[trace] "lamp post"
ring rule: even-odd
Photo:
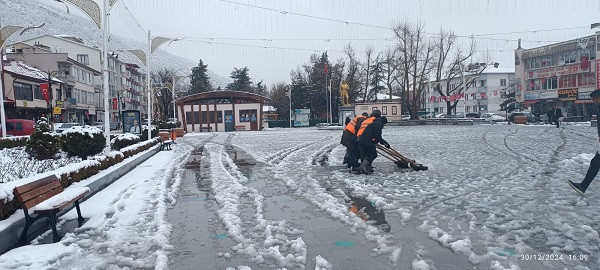
[[[287,88],[288,86],[289,103],[289,126],[291,129],[292,125],[292,93],[292,87],[288,85]]]
[[[20,31],[20,35],[29,30],[44,27],[45,23],[39,26],[28,27],[8,25],[0,28],[0,97],[3,101],[0,101],[0,118],[2,133],[2,139],[7,137],[5,108],[4,107],[4,100],[3,83],[4,85],[3,76],[3,70],[4,48],[5,44],[9,37],[16,33]]]
[[[117,0],[102,0],[103,7],[102,11],[96,2],[92,0],[54,0],[55,2],[68,3],[75,6],[83,12],[94,21],[97,27],[101,30],[102,36],[102,46],[101,55],[103,83],[104,103],[104,135],[106,142],[107,149],[109,149],[110,145],[109,104],[109,80],[107,51],[108,35],[108,21],[110,9],[113,7]],[[68,6],[67,8],[67,13],[69,13]]]
[[[148,94],[147,103],[147,115],[148,137],[149,141],[152,138],[151,135],[152,101],[150,69],[150,55],[159,47],[167,42],[179,41],[181,38],[152,37],[151,37],[150,31],[148,31],[148,44],[147,51],[136,49],[126,50],[131,53],[139,59],[147,69],[147,96]]]

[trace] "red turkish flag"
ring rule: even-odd
[[[327,74],[328,74],[328,64],[325,64],[324,67],[324,73]]]
[[[42,83],[41,85],[40,83],[40,88],[45,101],[48,102],[49,102],[49,84],[47,83]]]
[[[113,108],[114,110],[118,109],[118,100],[117,98],[113,98],[112,101]]]

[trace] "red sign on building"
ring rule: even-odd
[[[116,98],[112,98],[112,100],[113,110],[117,110],[118,108],[118,99]]]

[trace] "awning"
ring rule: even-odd
[[[594,103],[593,100],[576,100],[575,103],[578,104],[585,104]]]

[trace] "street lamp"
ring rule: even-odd
[[[29,30],[44,27],[45,23],[38,26],[26,27],[9,25],[0,28],[0,97],[3,99],[0,103],[0,118],[2,133],[2,139],[7,137],[5,109],[4,106],[3,79],[3,67],[4,51],[5,51],[4,47],[7,40],[14,34],[20,31],[20,35]]]
[[[289,103],[289,126],[291,129],[292,125],[292,101],[291,103],[292,97],[292,87],[288,85],[287,88],[288,86]]]
[[[102,31],[102,48],[101,52],[102,58],[101,60],[102,64],[104,103],[104,137],[105,135],[107,150],[110,146],[110,136],[109,113],[109,84],[107,48],[108,36],[107,34],[108,30],[108,21],[110,9],[113,7],[117,0],[102,0],[103,4],[103,8],[102,11],[97,3],[92,0],[53,0],[62,3],[68,3],[75,6],[79,9],[95,22],[96,26]],[[67,7],[67,13],[69,13],[68,6]]]
[[[148,31],[148,47],[146,52],[142,50],[137,49],[126,50],[131,53],[139,59],[147,69],[147,93],[148,97],[147,102],[147,115],[148,137],[149,141],[152,137],[151,136],[152,101],[151,100],[152,96],[151,89],[150,64],[150,57],[153,52],[159,47],[167,42],[171,43],[171,42],[183,40],[180,38],[152,37],[151,36],[150,31]]]

